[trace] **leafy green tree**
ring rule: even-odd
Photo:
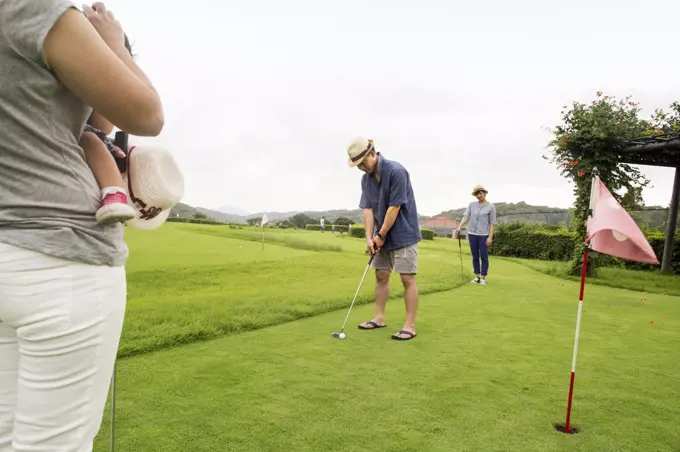
[[[335,220],[334,224],[337,225],[349,226],[350,225],[355,224],[355,222],[350,219],[346,217],[339,217]]]

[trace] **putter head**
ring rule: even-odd
[[[332,337],[337,338],[339,338],[339,333],[334,332],[333,334],[332,332]]]

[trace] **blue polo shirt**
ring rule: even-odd
[[[379,183],[373,174],[364,174],[361,181],[362,193],[359,207],[363,209],[372,208],[375,220],[375,234],[379,231],[383,223],[389,206],[401,206],[396,221],[386,236],[386,240],[383,249],[388,251],[400,248],[420,242],[422,239],[415,199],[408,171],[402,165],[397,162],[387,159],[378,152],[378,172],[382,178]]]

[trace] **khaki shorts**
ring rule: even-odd
[[[418,243],[386,252],[382,251],[374,257],[371,267],[376,270],[386,270],[395,271],[399,274],[417,274],[418,252]]]

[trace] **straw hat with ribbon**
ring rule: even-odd
[[[374,145],[373,140],[368,139],[364,138],[357,138],[350,144],[347,150],[348,158],[348,163],[350,167],[355,167],[359,165],[365,158],[369,154],[371,150],[374,150]]]
[[[165,222],[169,216],[171,208],[179,202],[184,194],[184,180],[183,175],[172,155],[168,150],[162,147],[143,145],[129,147],[124,180],[128,193],[128,203],[136,212],[136,217],[126,223],[137,229],[146,230],[152,230],[157,228]]]
[[[476,193],[480,191],[482,191],[486,194],[488,194],[488,191],[481,185],[477,185],[473,188],[472,192],[472,196],[476,196]]]

